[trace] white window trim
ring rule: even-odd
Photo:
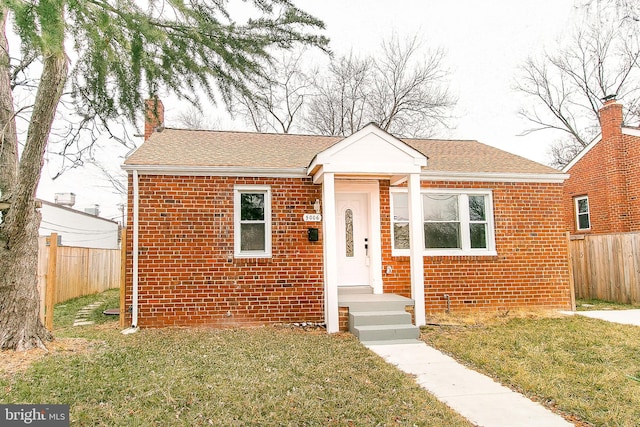
[[[271,203],[272,199],[271,194],[271,187],[267,185],[238,185],[234,187],[234,258],[272,258],[272,224]],[[241,251],[241,229],[240,225],[241,213],[241,193],[265,193],[265,205],[264,209],[265,221],[265,251]]]
[[[590,205],[588,195],[583,196],[574,197],[575,224],[577,231],[587,231],[591,229],[591,224]],[[585,228],[580,228],[579,214],[581,214],[579,211],[579,200],[587,200],[587,210],[586,214],[587,214],[589,222],[589,227]]]
[[[423,249],[423,256],[497,256],[495,241],[495,229],[493,211],[494,211],[493,204],[492,190],[488,189],[421,189],[421,196],[424,194],[449,194],[462,195],[461,199],[466,199],[465,207],[468,206],[468,195],[482,195],[486,197],[487,203],[486,215],[487,229],[487,249],[470,249],[470,237],[467,232],[461,233],[462,249]],[[393,214],[393,196],[390,197],[391,234],[392,256],[410,256],[410,249],[396,249],[393,247],[394,243]],[[465,209],[460,212],[460,219],[461,229],[468,229],[470,221],[468,209]],[[390,188],[390,194],[397,193],[407,192],[407,188]],[[421,217],[421,224],[425,220]]]

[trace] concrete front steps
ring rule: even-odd
[[[419,343],[419,328],[411,323],[411,314],[405,311],[405,306],[414,306],[414,301],[408,298],[393,294],[373,294],[371,287],[364,286],[356,287],[340,287],[338,297],[339,307],[349,307],[349,331],[353,334],[362,342],[369,345],[412,343]]]

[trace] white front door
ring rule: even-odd
[[[336,246],[338,265],[337,280],[338,286],[371,285],[370,278],[370,261],[369,254],[371,247],[369,232],[369,202],[367,193],[336,193],[336,218],[337,248]]]

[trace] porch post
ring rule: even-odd
[[[409,219],[410,243],[410,261],[411,283],[411,294],[412,298],[415,302],[415,320],[416,326],[421,326],[425,325],[424,275],[423,260],[423,250],[424,246],[423,237],[421,197],[420,190],[420,175],[417,173],[411,173],[408,178],[408,197]]]
[[[334,173],[324,173],[322,186],[323,196],[323,238],[324,272],[325,318],[327,333],[334,333],[339,331],[338,302],[337,277],[336,231],[335,204],[335,182]]]

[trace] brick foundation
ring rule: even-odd
[[[349,308],[347,307],[339,307],[338,309],[339,323],[339,331],[344,332],[348,332],[349,330]]]

